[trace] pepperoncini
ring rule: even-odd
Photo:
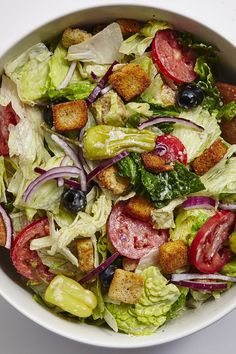
[[[45,300],[76,316],[85,318],[90,316],[97,305],[97,301],[96,297],[92,291],[84,289],[81,285],[74,280],[67,277],[63,275],[57,275],[51,282],[48,287],[45,294]]]
[[[110,158],[120,153],[125,150],[131,152],[135,152],[140,153],[153,150],[155,146],[155,140],[156,136],[153,132],[146,130],[141,130],[129,128],[117,127],[106,125],[98,125],[88,129],[84,135],[83,144],[83,148],[84,154],[87,159],[94,160],[100,160]]]

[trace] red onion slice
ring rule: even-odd
[[[81,172],[81,170],[77,167],[72,166],[68,167],[59,167],[53,168],[47,171],[42,175],[38,177],[32,182],[29,185],[25,191],[22,197],[22,198],[24,202],[28,202],[32,196],[33,194],[41,185],[50,180],[55,179],[62,177],[76,177],[80,176]]]
[[[232,211],[236,211],[236,204],[230,203],[231,204],[221,203],[219,205],[219,209]]]
[[[185,280],[187,281],[179,281],[173,282],[174,284],[193,289],[200,290],[212,291],[216,290],[225,289],[227,288],[227,283],[223,282],[205,282],[193,281],[189,281]]]
[[[93,80],[96,81],[98,80],[98,77],[92,70],[90,74]]]
[[[0,214],[2,217],[3,222],[5,226],[6,234],[6,240],[5,245],[1,245],[8,249],[10,249],[12,241],[13,231],[12,221],[9,215],[3,206],[0,203]]]
[[[82,285],[100,273],[104,270],[111,264],[120,256],[119,252],[115,252],[114,254],[107,259],[96,268],[87,274],[81,279],[79,281],[80,284]]]
[[[171,281],[176,281],[195,280],[214,280],[225,281],[236,282],[236,277],[225,276],[220,274],[201,274],[195,273],[197,274],[192,273],[192,274],[181,273],[179,274],[172,274],[171,277]]]
[[[177,123],[183,125],[188,126],[192,128],[196,129],[200,131],[204,131],[204,128],[201,126],[187,119],[179,117],[169,116],[159,116],[157,117],[153,117],[150,119],[142,123],[137,128],[141,130],[153,125],[161,123]]]
[[[77,65],[77,61],[72,61],[72,62],[68,71],[63,81],[57,86],[56,90],[58,90],[63,89],[67,87],[73,75]]]
[[[87,186],[86,177],[82,164],[81,164],[77,155],[73,149],[62,139],[56,135],[52,134],[51,137],[58,145],[62,148],[66,155],[68,155],[74,163],[76,167],[78,167],[80,170],[80,176],[81,190],[85,192],[87,190]]]
[[[157,143],[156,145],[155,152],[159,157],[160,155],[160,157],[165,155],[166,154],[168,150],[168,146],[166,144],[162,143]]]
[[[214,199],[209,197],[203,196],[192,196],[194,197],[189,197],[187,200],[182,203],[181,207],[184,209],[193,209],[200,208],[211,209],[215,209],[217,204],[217,201]]]
[[[115,61],[114,61],[105,74],[98,83],[97,85],[94,89],[90,94],[86,100],[88,106],[92,104],[96,99],[103,89],[104,89],[109,77],[112,73],[113,71],[113,67],[119,62]]]
[[[93,179],[101,172],[105,169],[111,166],[129,155],[129,153],[130,152],[124,151],[110,159],[105,160],[98,166],[92,171],[87,175],[87,183],[91,181]]]
[[[103,95],[110,91],[112,89],[112,85],[109,85],[107,86],[101,90],[100,94]]]
[[[60,166],[67,166],[67,165],[70,160],[71,159],[67,156],[65,156],[61,162]],[[58,186],[58,187],[62,187],[64,184],[64,179],[62,178],[58,178],[57,182]]]
[[[65,178],[64,179],[64,184],[68,185],[70,187],[81,190],[81,186],[80,183],[74,180],[69,180]],[[42,175],[46,173],[47,171],[39,167],[36,167],[34,170],[35,172],[40,174]]]

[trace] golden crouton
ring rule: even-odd
[[[122,262],[123,269],[130,272],[136,271],[135,270],[139,262],[139,260],[137,259],[132,259],[125,257],[123,257]]]
[[[174,170],[172,165],[167,165],[165,164],[165,160],[156,154],[152,152],[148,152],[146,153],[142,153],[141,155],[144,165],[146,169],[152,172],[158,172]]]
[[[0,214],[0,245],[3,246],[5,245],[6,241],[6,229],[4,221],[2,216]]]
[[[142,23],[136,20],[130,19],[119,19],[116,21],[120,26],[120,27],[123,37],[126,38],[134,34],[139,32],[142,26]]]
[[[119,301],[130,304],[134,304],[138,302],[143,290],[144,279],[142,275],[126,271],[121,269],[117,269],[114,274],[109,290],[108,295],[112,300]]]
[[[73,29],[72,28],[68,28],[64,30],[62,37],[62,43],[64,47],[68,48],[72,45],[78,44],[82,42],[87,40],[93,36],[89,33],[83,30],[77,28]]]
[[[78,101],[73,101],[57,104],[52,106],[53,116],[53,120],[56,131],[64,132],[73,130],[80,129],[86,125],[88,117],[88,113],[87,106],[85,100],[76,100]]]
[[[105,169],[97,175],[97,179],[101,187],[105,188],[112,192],[112,193],[116,195],[120,195],[127,191],[128,191],[129,187],[130,184],[128,179],[124,177],[121,177],[117,175],[117,170],[115,166],[111,166]]]
[[[209,170],[213,167],[223,158],[227,151],[227,148],[225,144],[219,139],[218,139],[207,149],[203,152],[203,154],[198,157],[194,160],[193,165],[194,172],[198,175],[202,176],[203,175]]]
[[[81,271],[86,272],[90,272],[94,267],[94,263],[93,246],[92,242],[90,238],[82,238],[77,241],[77,247],[79,266]]]
[[[162,271],[166,274],[170,274],[177,270],[178,269],[183,267],[187,265],[188,263],[188,248],[182,240],[179,240],[175,241],[170,241],[165,243],[160,246],[159,251],[158,260]]]
[[[127,101],[128,101],[137,96],[141,94],[150,84],[150,80],[146,72],[142,68],[139,64],[130,63],[124,66],[120,69],[111,74],[109,78],[109,82],[118,93],[121,96]]]
[[[144,198],[139,196],[135,196],[131,198],[130,198],[127,203],[126,206],[126,212],[133,217],[134,217],[143,221],[151,222],[152,221],[151,217],[151,213],[155,208],[153,204],[151,202]]]

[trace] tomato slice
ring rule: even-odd
[[[179,44],[177,38],[177,32],[173,30],[169,29],[165,29],[157,32],[155,37],[152,43],[152,55],[155,62],[159,68],[161,72],[169,78],[178,83],[188,83],[194,81],[196,78],[196,73],[194,72],[194,68],[196,60],[193,51],[186,49]]]
[[[32,223],[22,230],[16,237],[13,243],[11,250],[11,257],[13,264],[16,268],[17,272],[28,279],[35,281],[43,281],[48,283],[52,280],[55,275],[49,272],[48,268],[42,262],[36,251],[30,251],[30,243],[32,239],[39,238],[48,235],[49,231],[49,226],[47,217],[36,221]]]
[[[207,273],[214,273],[222,269],[223,266],[230,261],[232,255],[229,249],[224,244],[228,239],[230,234],[233,230],[235,223],[236,219],[236,215],[229,211],[220,211],[210,218],[200,229],[196,235],[191,245],[190,250],[190,263],[197,268],[200,272]]]
[[[158,247],[162,244],[167,241],[168,236],[166,231],[153,229],[149,223],[135,219],[126,214],[125,210],[126,206],[126,202],[118,202],[113,209],[109,218],[108,227],[108,234],[111,242],[117,251],[122,255],[132,259],[139,259],[150,251],[154,247]]]
[[[9,132],[8,128],[10,124],[16,125],[19,121],[19,117],[18,116],[13,109],[11,105],[12,104],[9,104],[5,107],[0,106],[0,155],[7,156],[8,156],[9,152],[8,144]]]
[[[167,149],[166,153],[162,154],[161,156],[165,161],[167,164],[171,162],[178,161],[183,164],[187,166],[187,152],[185,147],[181,141],[176,137],[172,135],[168,134],[169,135],[164,135],[158,136],[156,142],[157,142],[157,146],[158,148],[158,144],[164,144],[167,148]]]

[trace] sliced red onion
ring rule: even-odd
[[[128,156],[130,154],[126,151],[124,151],[110,159],[105,160],[98,166],[92,171],[87,175],[87,183],[91,181],[93,179],[101,172],[105,169],[111,166],[119,161],[124,158]]]
[[[91,170],[87,162],[84,157],[82,148],[79,147],[78,152],[78,157],[82,166],[83,166],[83,168],[86,174],[88,174],[92,171]]]
[[[230,203],[231,204],[221,203],[219,205],[219,209],[232,211],[236,211],[236,204]]]
[[[72,166],[68,166],[66,167],[56,167],[51,169],[47,171],[42,175],[38,177],[32,182],[29,185],[25,191],[22,197],[23,201],[25,202],[29,201],[33,194],[41,185],[50,180],[55,179],[62,177],[77,177],[81,175],[81,170],[77,167]]]
[[[71,159],[67,156],[65,156],[61,162],[60,166],[67,166],[67,165],[70,160]],[[59,188],[63,186],[64,184],[64,178],[58,178],[57,183]]]
[[[11,219],[9,215],[3,206],[0,203],[0,215],[2,216],[3,222],[5,226],[6,234],[6,240],[5,245],[3,245],[5,248],[10,249],[12,240],[13,232],[12,220]]]
[[[72,61],[72,62],[68,71],[65,78],[64,79],[57,87],[56,90],[65,89],[63,88],[67,87],[73,75],[76,68],[77,63],[76,61]]]
[[[104,270],[111,264],[120,256],[119,252],[115,252],[114,254],[107,259],[96,268],[87,274],[81,279],[79,281],[80,284],[82,285],[88,281],[92,278],[99,274]]]
[[[232,277],[219,274],[201,274],[195,273],[197,274],[191,273],[193,274],[185,273],[180,273],[178,274],[172,274],[171,277],[171,281],[176,281],[195,280],[202,280],[200,279],[207,280],[216,280],[225,281],[236,282],[236,277]]]
[[[112,85],[109,85],[107,86],[103,89],[101,90],[100,94],[103,95],[110,91],[112,89]]]
[[[74,163],[76,167],[78,167],[80,170],[80,176],[81,190],[85,192],[87,190],[87,186],[86,177],[82,164],[81,164],[77,155],[73,149],[62,139],[56,135],[52,134],[51,137],[64,151],[66,155],[68,155]]]
[[[104,88],[107,82],[110,75],[112,74],[113,68],[118,62],[116,61],[114,61],[105,74],[98,83],[97,85],[88,97],[86,101],[88,106],[92,104],[93,103]]]
[[[185,201],[181,204],[181,207],[188,210],[189,209],[203,208],[208,209],[212,209],[216,208],[217,202],[215,199],[209,197],[203,196],[192,196],[194,197],[190,197]]]
[[[157,143],[156,145],[155,152],[156,152],[158,156],[164,156],[168,150],[168,146],[166,144],[162,143]]]
[[[179,281],[173,282],[174,284],[193,289],[200,290],[212,291],[216,290],[225,289],[227,288],[227,283],[223,282],[205,282],[193,281],[189,281],[185,280],[187,281]]]
[[[204,128],[201,126],[187,119],[179,117],[169,116],[156,116],[158,117],[153,117],[150,119],[140,124],[138,127],[141,130],[153,125],[161,123],[177,123],[183,125],[188,126],[192,128],[196,129],[200,131],[204,131]]]
[[[64,179],[64,183],[70,187],[81,190],[81,184],[78,182],[73,180],[69,180],[65,178]],[[35,172],[40,174],[42,175],[46,173],[47,171],[39,167],[36,167],[34,170]]]
[[[98,77],[92,70],[91,73],[90,73],[93,80],[97,81],[98,79]]]

